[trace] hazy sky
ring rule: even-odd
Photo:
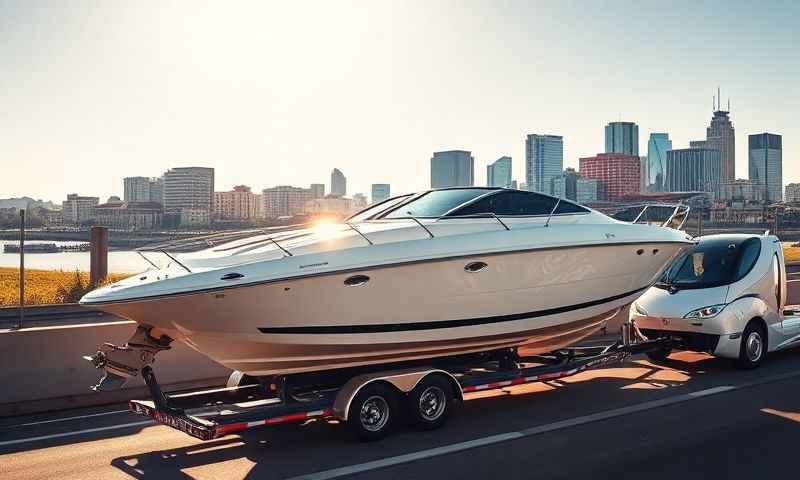
[[[687,147],[690,140],[704,138],[717,85],[722,87],[723,101],[730,96],[737,137],[736,177],[747,178],[747,134],[767,131],[784,135],[784,183],[800,180],[797,114],[800,110],[799,2],[512,1],[257,1],[177,2],[155,1],[0,1],[0,198],[24,195],[60,201],[70,192],[96,196],[122,195],[122,176],[157,176],[173,166],[214,166],[217,191],[244,183],[257,190],[280,184],[329,183],[331,169],[338,166],[348,178],[348,193],[368,192],[370,183],[391,183],[394,194],[429,187],[429,158],[434,150],[467,149],[476,157],[476,183],[485,183],[485,165],[506,154],[513,157],[515,179],[524,179],[524,136],[530,132],[564,135],[565,166],[577,166],[578,158],[603,151],[603,125],[614,120],[634,121],[640,125],[640,153],[645,156],[648,133],[668,131],[675,148]]]

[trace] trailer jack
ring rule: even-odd
[[[139,372],[153,363],[158,352],[170,349],[171,338],[161,334],[157,339],[153,334],[155,329],[140,325],[125,345],[120,346],[109,343],[104,343],[95,354],[82,357],[91,363],[98,369],[103,369],[104,374],[97,384],[89,388],[95,391],[102,391],[113,390],[121,387],[131,378],[138,376]]]

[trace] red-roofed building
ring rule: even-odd
[[[598,198],[603,200],[616,201],[627,195],[638,194],[640,190],[640,157],[617,153],[601,153],[593,157],[579,158],[579,164],[580,174],[585,177],[597,179],[599,183],[598,188]]]

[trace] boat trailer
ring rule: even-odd
[[[584,371],[619,363],[632,355],[671,348],[669,338],[646,339],[633,324],[627,323],[622,326],[621,339],[609,345],[564,348],[546,355],[518,357],[515,349],[449,358],[425,360],[421,363],[377,366],[344,370],[257,378],[233,372],[226,387],[204,390],[165,394],[159,385],[151,366],[142,367],[141,373],[151,394],[151,400],[132,400],[129,404],[130,411],[150,418],[202,440],[209,440],[260,426],[317,419],[332,418],[346,423],[360,440],[375,440],[386,436],[400,409],[405,410],[412,426],[421,429],[432,429],[443,425],[453,406],[462,403],[464,394],[568,377]]]

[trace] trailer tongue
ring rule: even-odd
[[[517,357],[515,352],[504,350],[387,370],[364,369],[328,374],[327,382],[321,382],[319,376],[298,375],[256,379],[242,376],[231,376],[237,385],[208,390],[166,394],[162,391],[150,366],[146,366],[140,371],[151,393],[151,400],[134,400],[130,402],[130,410],[203,440],[208,440],[255,427],[329,417],[346,422],[357,437],[363,440],[374,440],[386,436],[394,422],[400,418],[399,410],[405,410],[413,426],[420,429],[436,428],[444,423],[454,404],[460,403],[466,393],[567,377],[587,370],[621,362],[631,355],[668,348],[669,339],[648,340],[639,334],[635,326],[626,324],[623,328],[622,340],[607,346],[566,348],[547,355],[531,357]]]

